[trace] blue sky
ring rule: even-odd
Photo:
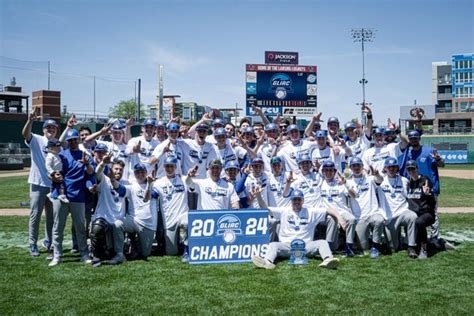
[[[53,72],[51,89],[62,90],[62,103],[68,105],[69,111],[91,112],[93,107],[93,79],[74,74],[124,79],[124,82],[96,80],[97,111],[103,113],[120,100],[134,97],[134,79],[142,78],[142,101],[146,104],[154,103],[157,92],[157,68],[160,63],[165,67],[165,94],[178,94],[182,96],[181,101],[191,101],[216,107],[234,107],[236,102],[242,107],[245,102],[245,63],[264,63],[264,50],[299,51],[301,64],[318,66],[318,105],[324,116],[337,115],[343,122],[360,115],[356,103],[361,101],[361,61],[360,44],[352,43],[349,30],[354,27],[369,27],[378,29],[374,42],[367,45],[366,56],[367,100],[373,103],[375,122],[384,123],[387,117],[398,118],[400,105],[410,105],[416,99],[419,104],[431,104],[431,61],[449,61],[453,53],[469,53],[474,51],[474,1],[217,1],[18,1],[1,0],[0,5],[0,55],[21,60],[34,61],[50,61]],[[14,74],[27,93],[47,87],[46,64],[42,62],[24,62],[0,57],[0,78],[5,85]]]

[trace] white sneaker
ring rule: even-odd
[[[91,264],[92,262],[92,261],[89,255],[85,255],[81,257],[80,261],[87,264]]]
[[[66,196],[67,195],[59,195],[58,198],[62,203],[64,203],[68,204],[69,202],[69,201]]]
[[[426,250],[425,249],[421,249],[419,255],[418,254],[418,259],[423,260],[429,259],[428,258],[428,254]]]
[[[59,257],[53,257],[53,258],[49,264],[48,265],[49,267],[53,267],[56,266],[61,263],[61,258]]]
[[[125,262],[125,258],[123,254],[118,254],[108,261],[108,262],[111,266],[112,265],[120,264],[124,262]]]
[[[330,269],[336,269],[339,265],[339,259],[338,259],[334,257],[327,257],[320,265],[319,263],[319,267]]]
[[[255,255],[256,256],[252,256],[252,261],[256,267],[260,268],[269,269],[275,269],[276,265],[271,262],[259,256]]]

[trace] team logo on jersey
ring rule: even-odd
[[[150,151],[145,148],[141,148],[140,155],[144,156],[145,157],[150,157],[152,153],[152,151]]]
[[[227,194],[227,189],[219,188],[216,189],[216,191],[213,191],[211,187],[205,187],[205,192],[210,195],[214,198],[220,196],[226,196]]]
[[[288,93],[292,93],[293,91],[291,78],[287,75],[283,73],[278,73],[274,75],[273,75],[270,81],[270,86],[269,92],[275,94],[276,98],[282,100],[286,98]]]
[[[241,223],[240,219],[236,216],[231,214],[227,214],[220,217],[217,222],[217,230],[216,235],[221,236],[226,243],[230,244],[236,241],[237,235],[241,235],[242,233],[241,227]]]

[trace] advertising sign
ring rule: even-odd
[[[468,163],[468,151],[466,150],[439,150],[438,153],[445,162],[447,164],[455,164],[457,163],[464,164]]]
[[[251,105],[261,107],[266,115],[275,116],[278,114],[288,115],[297,116],[312,116],[316,113],[317,105],[317,66],[273,65],[246,64],[246,77],[247,115],[252,115],[253,111],[251,109]]]
[[[285,52],[269,51],[265,51],[265,63],[268,64],[292,64],[297,65],[298,63],[298,53],[296,52]]]
[[[188,214],[188,235],[190,264],[251,262],[252,256],[256,255],[265,256],[269,241],[269,233],[268,210],[254,209],[246,209],[238,210],[230,209],[228,210],[213,210],[209,211],[191,210]]]

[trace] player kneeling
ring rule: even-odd
[[[312,240],[315,235],[316,226],[320,223],[326,221],[326,215],[328,214],[335,217],[344,230],[347,224],[337,211],[330,208],[325,209],[309,208],[303,208],[304,196],[302,192],[298,190],[293,190],[291,197],[291,207],[267,207],[261,196],[259,191],[256,192],[260,207],[269,209],[269,215],[274,217],[280,221],[281,225],[279,233],[279,242],[270,242],[265,258],[258,256],[253,256],[252,260],[255,265],[260,268],[271,269],[275,268],[274,260],[278,257],[284,257],[286,258],[290,256],[290,245],[293,240],[299,239],[305,241],[305,251],[308,256],[315,256],[318,252],[323,261],[319,266],[325,268],[336,269],[339,264],[339,260],[333,256],[328,243],[326,240]]]

